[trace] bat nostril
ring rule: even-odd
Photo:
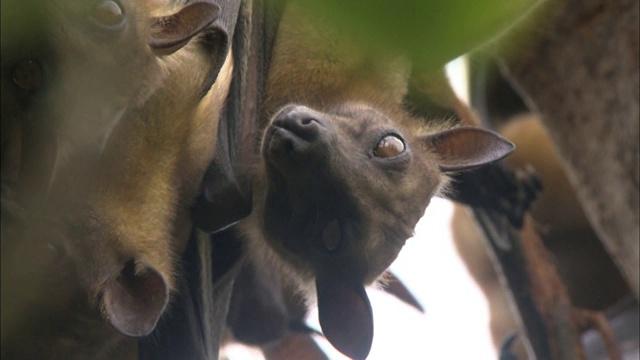
[[[320,122],[319,117],[315,114],[305,109],[297,109],[290,112],[286,115],[285,121],[293,124],[302,125],[306,125],[315,124]]]
[[[337,140],[337,132],[332,123],[332,118],[326,114],[311,109],[301,105],[288,105],[280,110],[272,119],[271,123],[264,134],[262,149],[263,155],[271,161],[278,162],[279,160],[283,164],[290,164],[301,161],[327,161],[330,150]]]
[[[307,141],[315,141],[325,129],[322,119],[305,108],[298,108],[287,113],[279,123],[279,125],[301,138]]]
[[[315,121],[317,121],[313,118],[305,117],[307,118],[304,118],[300,121],[302,125],[308,125]]]

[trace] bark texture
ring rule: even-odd
[[[502,43],[500,52],[504,57],[504,70],[531,108],[540,113],[544,124],[548,130],[587,216],[638,299],[639,293],[639,271],[640,265],[639,232],[639,59],[638,52],[639,2],[635,0],[564,0],[543,2],[529,21],[516,29]],[[533,34],[535,37],[521,37],[525,33]]]

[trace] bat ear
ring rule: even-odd
[[[422,313],[426,312],[423,307],[415,297],[412,292],[408,289],[404,283],[390,271],[388,270],[384,276],[385,280],[384,282],[385,286],[384,286],[383,290],[397,298]]]
[[[359,284],[354,285],[349,283],[339,276],[317,276],[316,283],[320,325],[325,336],[334,347],[344,354],[354,359],[365,359],[368,355],[372,344],[373,334],[373,316],[370,303],[363,285]]]
[[[429,150],[435,153],[439,156],[439,167],[442,172],[451,172],[469,170],[500,160],[515,150],[515,145],[498,134],[490,130],[474,127],[458,127],[433,134],[425,136],[423,140]]]
[[[103,308],[110,323],[123,334],[131,336],[143,336],[148,334],[154,329],[157,322],[166,307],[169,297],[168,287],[162,275],[154,269],[148,266],[139,266],[130,260],[117,278],[109,281],[102,292]]]
[[[170,15],[152,18],[151,23],[151,29],[150,37],[148,41],[150,48],[158,55],[169,55],[180,49],[188,43],[193,37],[201,32],[214,22],[218,17],[220,9],[216,4],[208,2],[192,2],[174,14]]]

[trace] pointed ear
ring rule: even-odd
[[[194,2],[185,6],[175,14],[153,18],[151,22],[151,34],[148,42],[150,47],[157,55],[170,55],[184,46],[196,35],[213,23],[218,17],[220,8],[216,4],[208,2]]]
[[[383,290],[397,298],[422,313],[426,312],[423,307],[415,297],[412,292],[408,289],[404,283],[389,270],[387,270],[384,276],[385,280],[384,282],[385,286],[384,286]]]
[[[353,285],[346,282],[343,277],[319,275],[316,280],[319,315],[319,321],[323,332],[328,341],[338,350],[353,359],[365,359],[368,355],[372,344],[373,334],[373,315],[369,300],[362,284]]]
[[[110,281],[106,284],[102,294],[103,308],[107,318],[114,327],[124,334],[130,336],[143,336],[148,334],[154,329],[168,302],[169,294],[167,286],[161,274],[149,266],[137,266],[130,260],[117,278]]]
[[[474,127],[458,127],[430,135],[424,137],[424,141],[428,149],[436,153],[439,157],[439,167],[442,172],[451,172],[469,170],[478,167],[500,160],[515,150],[515,145],[498,134],[490,130]]]

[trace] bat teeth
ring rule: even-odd
[[[322,232],[322,242],[326,250],[330,252],[334,252],[338,250],[342,242],[340,224],[338,220],[334,219],[328,223],[325,227]]]

